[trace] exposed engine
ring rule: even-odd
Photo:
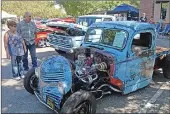
[[[76,50],[75,51],[74,59],[75,61],[75,66],[74,73],[76,77],[74,83],[75,85],[72,87],[73,91],[84,89],[90,91],[95,95],[96,99],[99,99],[103,97],[103,95],[109,94],[112,92],[110,91],[115,91],[120,92],[120,90],[112,85],[110,83],[110,77],[109,75],[112,70],[114,64],[114,60],[113,55],[111,55],[108,53],[101,50],[99,50],[95,48],[80,48]]]
[[[90,49],[88,48],[84,48],[86,49],[82,49],[77,55],[77,60],[75,61],[75,65],[76,69],[75,70],[75,74],[79,79],[85,83],[86,83],[90,84],[96,80],[100,77],[99,74],[100,76],[99,72],[105,72],[105,74],[108,74],[109,68],[109,64],[107,64],[113,61],[110,61],[108,57],[104,56],[103,54],[98,52],[95,50]]]

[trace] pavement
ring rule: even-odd
[[[163,77],[161,70],[158,70],[153,76],[153,81],[147,87],[126,95],[122,95],[122,94],[116,92],[111,95],[108,95],[97,101],[97,113],[170,113],[170,80],[167,79]],[[12,79],[12,75],[11,71],[10,60],[6,60],[5,52],[3,46],[3,37],[1,38],[2,42],[2,64],[1,69],[2,73],[1,77],[2,79],[1,84],[1,90],[2,94],[1,101],[1,112],[4,113],[53,113],[53,111],[52,111],[38,101],[38,100],[35,95],[30,94],[24,89],[23,84],[23,80],[17,81]],[[37,51],[38,62],[39,64],[42,59],[43,58],[52,55],[57,54],[54,50],[54,49],[49,47],[47,48],[37,48]],[[31,63],[29,63],[29,64],[31,68]],[[3,32],[2,37],[4,33],[5,32]],[[30,55],[29,58],[30,60]]]

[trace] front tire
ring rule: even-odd
[[[34,89],[32,88],[36,88],[36,80],[37,82],[36,78],[37,79],[35,75],[35,70],[33,67],[32,69],[28,71],[25,75],[24,82],[24,87],[29,93],[34,94]]]
[[[168,55],[165,59],[163,69],[163,73],[164,77],[170,79],[170,55]]]
[[[68,114],[66,113],[77,114],[95,114],[96,112],[96,100],[92,93],[91,93],[87,91],[80,91],[73,93],[66,101],[63,106],[61,110],[61,113],[65,113]]]

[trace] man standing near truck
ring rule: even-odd
[[[144,12],[141,18],[140,17],[140,22],[147,22],[146,14]]]
[[[26,12],[24,15],[24,19],[17,25],[17,32],[21,35],[25,42],[27,50],[24,56],[23,61],[23,66],[25,71],[27,72],[29,70],[28,63],[28,50],[29,50],[31,57],[32,61],[32,65],[33,67],[37,67],[37,63],[36,50],[35,40],[36,36],[36,27],[35,23],[31,21],[31,14],[30,12]]]

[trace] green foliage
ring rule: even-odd
[[[129,4],[136,7],[137,8],[139,8],[140,4],[139,6],[140,3],[139,0],[135,0],[123,1],[82,1],[78,0],[74,1],[70,0],[72,1],[66,0],[60,0],[60,4],[62,4],[68,14],[73,16],[76,17],[80,15],[82,15],[90,13],[95,11],[110,10],[114,8],[119,5],[123,4],[124,3]]]
[[[54,2],[52,1],[2,1],[2,10],[9,12],[7,13],[15,14],[19,16],[23,16],[24,12],[28,11],[31,12],[34,17],[41,17],[45,18],[54,17],[62,17],[66,16],[62,14],[60,9],[55,9],[54,6]],[[88,1],[74,0],[76,1],[70,0],[72,1],[66,0],[59,0],[60,4],[62,4],[65,9],[67,13],[67,15],[70,15],[76,17],[80,15],[84,15],[95,11],[110,10],[114,8],[119,5],[124,3],[132,5],[138,8],[140,3],[139,0],[132,0],[126,1],[128,0],[122,1]]]
[[[61,14],[61,11],[57,9],[55,9],[54,4],[54,2],[48,1],[2,1],[2,10],[6,11],[7,12],[12,14],[16,14],[18,16],[23,16],[25,11],[26,13],[27,11],[32,13],[33,17],[41,17],[45,18],[54,17],[62,17],[65,15]]]

